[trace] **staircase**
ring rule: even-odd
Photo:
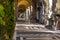
[[[46,34],[42,33],[44,34],[22,34],[18,37],[16,38],[20,38],[17,40],[60,40],[60,36],[59,38],[60,34],[58,37],[58,34]]]
[[[60,31],[51,31],[45,28],[44,25],[38,25],[34,24],[36,25],[32,24],[17,24],[16,27],[16,40],[60,40],[60,32],[59,34]]]

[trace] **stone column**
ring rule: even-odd
[[[48,16],[49,20],[49,28],[54,30],[55,28],[54,29],[55,25],[55,18],[56,18],[55,14],[56,2],[58,1],[54,0],[49,0],[49,12]]]
[[[32,19],[36,19],[37,15],[36,17],[36,2],[33,1],[32,3],[33,9],[32,15],[33,15]]]

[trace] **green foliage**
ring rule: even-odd
[[[1,25],[5,25],[5,23],[2,19],[2,17],[0,17],[0,23]]]
[[[13,8],[14,7],[13,4],[14,0],[1,0],[0,3],[0,32],[1,30],[0,35],[1,40],[12,40],[13,35],[15,26],[15,16]],[[7,37],[9,38],[6,38]]]
[[[1,25],[5,25],[5,23],[2,18],[3,18],[5,13],[4,14],[4,9],[3,5],[0,4],[0,23]]]

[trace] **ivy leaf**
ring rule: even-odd
[[[2,19],[2,17],[0,17],[0,23],[1,25],[5,25],[5,23]]]
[[[4,10],[4,8],[2,4],[0,4],[0,10]]]
[[[0,16],[4,16],[5,12],[4,14],[4,9],[3,5],[0,4]]]

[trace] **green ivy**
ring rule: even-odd
[[[0,17],[0,23],[1,25],[5,25],[5,23],[2,19],[2,17]]]
[[[5,25],[5,23],[2,18],[3,18],[5,13],[4,14],[4,9],[3,5],[0,4],[0,23],[1,25]]]
[[[14,0],[0,0],[0,39],[3,40],[12,40],[12,38],[14,33],[15,23],[15,16],[13,8],[14,6],[13,7],[14,3],[13,5]]]

